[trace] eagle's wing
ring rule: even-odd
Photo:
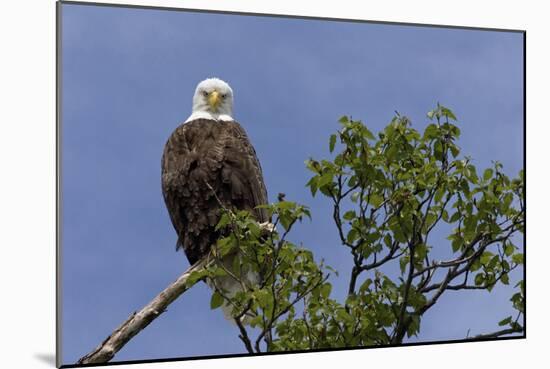
[[[226,146],[224,154],[225,175],[224,180],[231,178],[230,182],[233,190],[233,201],[238,204],[242,200],[244,205],[240,207],[251,211],[259,222],[264,222],[268,221],[268,215],[266,209],[255,209],[256,206],[267,204],[268,199],[266,187],[263,178],[262,169],[255,150],[243,128],[236,122],[228,122],[229,128],[227,132],[230,144]],[[241,161],[236,166],[235,161]]]
[[[178,240],[176,249],[183,246],[182,240],[180,234],[187,226],[183,209],[187,201],[184,200],[192,194],[187,182],[189,169],[193,161],[193,154],[188,144],[186,134],[186,125],[180,125],[172,134],[169,138],[165,146],[161,162],[161,168],[162,174],[161,178],[163,195],[170,218],[175,229],[178,234]]]
[[[183,247],[190,262],[194,263],[207,253],[212,245],[220,236],[214,229],[221,215],[219,201],[227,208],[238,209],[245,209],[253,212],[259,222],[268,221],[267,211],[263,209],[253,209],[258,205],[267,204],[267,194],[260,165],[255,152],[243,128],[237,122],[216,122],[211,120],[199,119],[180,125],[169,138],[164,151],[162,161],[162,189],[165,202],[173,224],[178,234],[177,248]]]

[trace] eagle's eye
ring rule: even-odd
[[[227,94],[222,94],[221,96],[224,100],[227,96]]]
[[[208,96],[208,92],[207,91],[203,91],[202,93],[204,97],[207,97]]]

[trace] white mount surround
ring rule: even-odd
[[[527,130],[528,186],[527,287],[527,339],[461,344],[453,344],[280,355],[143,364],[117,365],[117,369],[218,369],[225,366],[245,369],[258,368],[335,368],[362,363],[372,366],[457,369],[489,367],[502,369],[528,367],[530,363],[547,362],[545,352],[550,324],[547,314],[549,299],[546,285],[550,248],[546,247],[548,207],[547,141],[550,136],[550,125],[546,123],[550,64],[549,31],[545,2],[450,0],[444,2],[432,0],[391,0],[384,2],[353,1],[237,0],[82,0],[82,2],[111,3],[295,15],[448,25],[454,25],[527,30]],[[17,305],[3,304],[0,311],[6,317],[0,337],[11,346],[3,355],[2,368],[52,368],[55,349],[55,175],[56,171],[55,78],[55,1],[22,0],[3,3],[0,15],[0,32],[10,36],[3,38],[6,55],[17,55],[2,60],[2,121],[11,123],[3,125],[0,150],[5,173],[17,173],[17,179],[4,181],[1,218],[2,224],[8,224],[0,234],[4,264],[0,271],[4,296],[11,296]],[[237,340],[235,327],[227,324],[227,336]],[[29,232],[28,214],[39,220],[33,223],[33,231]],[[21,322],[33,329],[27,335],[21,328]],[[25,137],[25,145],[33,149],[22,150],[20,137]],[[33,245],[31,258],[25,245]],[[208,301],[204,301],[202,308],[208,308]]]

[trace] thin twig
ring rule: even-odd
[[[514,333],[520,333],[524,331],[522,326],[518,326],[520,327],[509,328],[497,331],[490,333],[477,335],[471,338],[476,339],[482,339],[495,338],[506,335]]]

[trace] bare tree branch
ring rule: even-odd
[[[245,329],[240,319],[236,319],[234,320],[239,329],[240,333],[238,337],[239,337],[244,344],[246,348],[249,353],[254,353],[254,351],[252,347],[251,342]]]
[[[246,308],[237,316],[234,319],[239,329],[240,333],[239,337],[244,344],[246,348],[249,353],[254,353],[250,339],[246,330],[242,322],[242,318],[247,312],[252,304],[252,301],[250,300]]]
[[[399,242],[395,241],[394,241],[390,250],[388,254],[383,258],[378,261],[374,261],[371,263],[362,265],[361,268],[362,271],[366,271],[374,269],[384,264],[390,260],[396,259],[403,255],[404,254],[406,249],[402,250],[403,251],[397,254],[396,253],[399,249]]]
[[[498,331],[497,331],[490,333],[477,335],[472,338],[475,339],[482,339],[493,338],[497,338],[501,336],[510,334],[515,333],[519,333],[524,332],[523,326],[519,326],[514,328],[509,328]]]
[[[204,277],[199,279],[192,284],[188,284],[189,277],[195,272],[203,270],[208,262],[208,258],[204,258],[186,270],[180,277],[161,292],[149,303],[138,312],[134,312],[128,319],[117,328],[95,349],[78,360],[77,364],[86,364],[105,363],[112,359],[119,350],[137,334],[151,323],[155,319],[159,317],[173,301]]]

